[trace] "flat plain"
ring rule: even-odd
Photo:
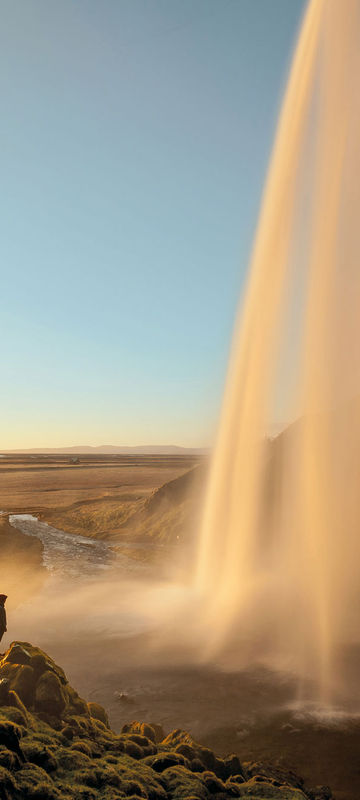
[[[199,463],[202,457],[178,455],[165,456],[137,455],[70,456],[66,455],[7,455],[0,459],[0,509],[4,514],[19,513],[33,514],[52,525],[68,532],[103,538],[110,538],[119,533],[127,519],[160,486],[179,477]]]

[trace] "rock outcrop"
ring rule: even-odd
[[[133,800],[207,800],[245,797],[254,800],[327,800],[332,794],[325,787],[313,792],[306,791],[301,780],[293,775],[252,764],[243,764],[235,754],[221,760],[210,750],[196,743],[188,733],[177,729],[165,737],[160,726],[135,721],[124,726],[120,735],[111,730],[105,710],[96,703],[86,703],[69,684],[63,670],[47,655],[27,642],[14,642],[0,662],[0,800],[119,800],[126,798]]]
[[[206,462],[189,470],[182,475],[164,484],[153,492],[128,519],[124,528],[135,542],[137,539],[171,547],[186,545],[187,549],[193,550],[196,540],[195,533],[198,529],[199,519],[206,482],[208,466]]]

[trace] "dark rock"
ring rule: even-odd
[[[62,727],[62,722],[59,718],[45,712],[43,712],[37,711],[37,715],[39,719],[55,730],[60,731]]]
[[[199,746],[198,751],[198,756],[207,769],[213,771],[215,767],[216,761],[214,753],[210,749],[203,747]]]
[[[39,676],[49,668],[49,665],[46,658],[44,654],[40,653],[34,653],[30,660],[30,664],[36,673],[37,677]]]
[[[201,759],[196,758],[191,761],[191,768],[192,772],[200,772],[198,773],[204,772],[206,768],[205,769],[204,764],[199,760]]]
[[[19,665],[14,678],[11,682],[11,687],[17,694],[26,707],[33,706],[35,683],[35,677],[33,669],[28,665]]]
[[[8,701],[8,695],[10,686],[10,682],[8,678],[2,678],[0,681],[0,706],[2,705],[6,705]]]
[[[15,642],[10,645],[10,649],[6,655],[5,660],[11,663],[22,665],[28,665],[31,659],[31,655],[26,646],[27,643],[21,643]]]

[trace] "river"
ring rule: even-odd
[[[92,576],[102,570],[110,569],[114,565],[115,554],[112,548],[107,544],[84,536],[67,533],[38,520],[38,518],[30,514],[11,514],[9,518],[9,523],[23,534],[37,537],[43,543],[43,564],[51,572],[61,573],[62,576],[72,577],[83,576]]]

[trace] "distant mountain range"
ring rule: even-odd
[[[126,455],[199,455],[209,453],[209,448],[189,448],[173,445],[165,445],[123,446],[103,445],[101,446],[80,446],[44,448],[19,449],[11,450],[1,450],[3,454],[19,453],[24,454],[83,454]]]

